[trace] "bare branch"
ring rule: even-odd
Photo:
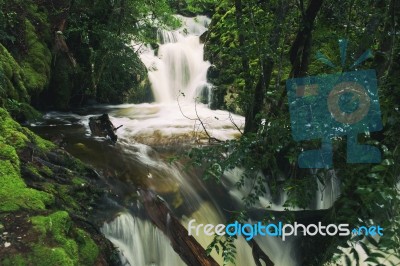
[[[208,132],[203,122],[199,116],[197,110],[197,101],[195,101],[195,111],[197,118],[191,118],[186,115],[182,110],[181,106],[179,102],[179,97],[180,97],[182,93],[180,93],[177,98],[177,101],[179,109],[182,115],[186,118],[192,121],[196,121],[195,122],[199,121],[201,126],[202,126],[203,130],[207,136],[209,140],[209,143],[212,139],[213,140],[217,142],[221,142],[223,141],[216,138],[211,136]]]
[[[208,132],[203,122],[200,118],[197,111],[197,101],[195,101],[195,110],[198,121],[200,122],[206,135],[207,135],[209,139],[209,143],[212,140],[219,142],[223,142],[222,141],[214,137],[211,137]]]
[[[241,134],[243,135],[243,132],[241,130],[235,122],[232,117],[232,115],[230,111],[229,113],[229,118],[231,122],[240,133]]]

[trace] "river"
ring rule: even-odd
[[[157,52],[147,47],[142,47],[139,52],[142,60],[149,70],[149,76],[156,101],[152,103],[107,106],[103,105],[86,107],[69,113],[53,112],[46,113],[42,122],[31,125],[33,130],[43,136],[50,138],[64,138],[65,150],[102,172],[109,189],[110,198],[106,208],[99,215],[103,221],[102,232],[119,250],[121,259],[125,265],[146,266],[144,265],[175,266],[186,265],[170,246],[169,239],[147,219],[137,193],[139,187],[151,189],[164,199],[186,228],[190,219],[196,219],[197,223],[207,223],[216,224],[226,222],[230,212],[241,208],[241,199],[245,192],[236,190],[233,185],[239,178],[241,170],[237,169],[225,174],[222,184],[203,181],[201,177],[202,169],[187,171],[183,162],[170,160],[187,152],[190,147],[206,145],[207,138],[198,119],[199,117],[211,136],[223,140],[236,138],[241,135],[232,122],[240,127],[244,127],[244,117],[219,110],[209,110],[207,103],[211,94],[212,85],[207,82],[207,70],[211,64],[203,60],[203,47],[198,38],[206,29],[210,21],[207,17],[199,16],[195,18],[182,17],[183,27],[175,31],[158,30],[160,45]],[[297,265],[298,252],[295,245],[296,238],[290,238],[285,241],[274,237],[263,237],[255,240],[276,265]],[[89,117],[107,112],[115,126],[124,126],[117,131],[118,141],[115,145],[105,138],[91,136],[88,124]],[[316,192],[316,209],[328,208],[339,194],[337,180],[332,178],[332,184]],[[236,241],[237,249],[236,265],[255,265],[250,247],[242,237]],[[201,235],[196,238],[204,248],[211,242],[212,237]],[[222,258],[213,251],[212,256],[222,265]],[[260,206],[272,200],[267,196],[260,201]],[[282,209],[281,202],[273,203],[272,208]]]

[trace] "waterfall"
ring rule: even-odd
[[[199,16],[195,18],[186,18],[179,16],[182,22],[182,27],[175,31],[168,31],[160,28],[157,33],[158,40],[160,44],[157,53],[153,50],[148,48],[141,51],[141,59],[149,70],[149,78],[152,85],[152,89],[157,103],[175,103],[178,97],[182,92],[186,101],[193,102],[196,97],[201,97],[205,95],[208,101],[211,86],[207,81],[207,71],[210,65],[209,62],[203,61],[203,45],[200,44],[199,37],[205,30],[210,20],[204,16]]]
[[[199,171],[186,172],[184,167],[178,163],[167,163],[167,157],[179,155],[181,148],[186,149],[183,144],[198,145],[208,140],[198,120],[202,121],[210,135],[221,140],[233,139],[241,135],[232,122],[243,129],[244,117],[219,110],[210,110],[206,104],[200,103],[196,97],[200,97],[201,102],[206,102],[211,86],[205,78],[210,63],[203,61],[203,46],[199,41],[199,35],[203,33],[208,25],[209,19],[203,16],[195,18],[180,17],[184,23],[181,28],[175,31],[159,30],[157,34],[160,44],[156,52],[147,46],[140,50],[142,60],[149,70],[149,76],[156,101],[155,103],[129,104],[114,106],[96,106],[85,109],[85,115],[50,113],[45,117],[49,125],[59,125],[57,134],[61,133],[71,137],[71,146],[67,145],[66,149],[86,162],[106,172],[111,172],[112,180],[107,180],[113,195],[121,200],[129,210],[119,214],[113,219],[107,218],[101,230],[120,252],[120,256],[124,265],[140,266],[155,265],[185,265],[171,247],[169,239],[148,220],[141,217],[141,205],[135,200],[137,187],[150,189],[163,198],[184,227],[190,219],[196,219],[197,223],[212,224],[226,223],[226,213],[238,206],[228,189],[205,182],[201,179]],[[288,240],[284,242],[278,238],[257,237],[257,241],[265,252],[278,265],[295,265],[294,245]],[[118,142],[111,147],[104,138],[91,136],[88,124],[89,116],[108,113],[113,125],[124,125],[118,131]],[[236,265],[255,265],[251,248],[242,236],[236,240]],[[195,239],[205,248],[209,245],[213,237],[200,233]],[[222,255],[213,251],[211,254],[219,264],[223,265]],[[68,126],[77,124],[81,130],[70,131]],[[182,92],[185,96],[180,97],[178,106],[177,98]],[[49,126],[48,131],[57,128]]]
[[[336,174],[334,170],[329,170],[323,178],[323,184],[318,178],[317,180],[318,188],[316,198],[316,209],[327,209],[333,206],[334,203],[340,195],[340,181]]]
[[[131,216],[129,213],[120,213],[111,223],[105,223],[101,230],[104,235],[120,250],[120,258],[123,265],[140,266],[175,266],[186,265],[171,247],[169,239],[158,229],[151,224],[151,222],[142,220],[139,218]]]

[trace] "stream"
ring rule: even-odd
[[[101,213],[104,224],[101,229],[104,234],[119,250],[123,265],[142,266],[149,265],[168,266],[186,265],[172,248],[169,240],[146,216],[138,198],[137,188],[147,188],[152,190],[165,200],[171,209],[186,228],[190,219],[196,219],[197,223],[207,223],[216,224],[226,222],[231,211],[239,209],[245,191],[238,191],[233,185],[240,177],[241,169],[236,169],[226,174],[220,185],[212,181],[206,182],[201,178],[202,169],[186,170],[184,165],[171,159],[187,152],[191,147],[204,145],[207,138],[197,118],[201,118],[210,135],[221,140],[237,138],[241,135],[232,122],[240,127],[244,127],[244,117],[219,110],[210,110],[206,102],[211,96],[212,85],[207,82],[207,69],[211,65],[203,60],[203,47],[198,38],[206,29],[210,21],[207,17],[199,16],[195,18],[182,17],[183,27],[175,31],[158,30],[158,37],[160,44],[157,52],[147,47],[142,47],[139,52],[142,60],[149,70],[149,75],[155,99],[154,103],[90,106],[69,113],[53,112],[46,113],[42,121],[31,125],[31,129],[42,136],[52,139],[62,138],[66,150],[103,173],[110,188],[110,192],[118,201],[110,198],[107,206],[108,210]],[[296,249],[296,237],[291,237],[284,241],[275,237],[256,237],[255,240],[277,266],[296,265],[300,255]],[[89,117],[107,112],[115,126],[124,125],[117,131],[118,141],[114,146],[108,139],[91,136],[88,124]],[[331,177],[332,183],[316,192],[315,209],[329,208],[334,200],[339,194],[337,179]],[[240,237],[236,241],[237,252],[236,265],[255,265],[251,249],[244,238]],[[204,248],[212,241],[213,237],[202,235],[195,237]],[[282,199],[272,203],[272,209],[281,210],[285,195]],[[224,264],[221,257],[214,250],[212,255],[220,265]],[[272,201],[267,195],[260,200],[260,207]]]

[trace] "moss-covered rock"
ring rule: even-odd
[[[242,70],[240,58],[238,55],[238,33],[236,28],[235,15],[235,8],[224,3],[221,3],[216,9],[206,35],[201,38],[205,41],[204,52],[205,59],[209,60],[213,65],[208,69],[207,77],[213,85],[211,105],[211,109],[227,109],[236,113],[243,113],[238,104],[237,95],[244,87],[243,79],[240,75]]]
[[[37,265],[93,265],[99,253],[98,247],[90,237],[88,233],[81,229],[75,227],[68,213],[64,211],[58,211],[46,216],[36,216],[31,219],[34,229],[39,232],[39,242],[34,244],[32,261]],[[50,259],[46,254],[49,250],[52,255]],[[56,248],[57,252],[52,251]]]
[[[18,101],[27,101],[31,98],[29,96],[23,80],[23,71],[20,66],[14,58],[4,46],[0,42],[0,103],[5,103],[5,99],[9,98],[14,99]]]
[[[10,160],[2,160],[0,163],[0,195],[1,199],[0,206],[0,212],[13,211],[23,209],[40,210],[44,210],[47,205],[52,204],[54,200],[53,196],[45,192],[40,191],[27,187],[20,175],[19,170],[14,167]],[[2,148],[1,144],[0,148]]]
[[[64,151],[57,148],[54,144],[39,137],[13,120],[5,110],[0,107],[0,218],[2,222],[2,230],[8,233],[0,238],[0,245],[8,244],[0,249],[0,265],[94,265],[101,261],[105,264],[111,264],[113,250],[110,244],[99,231],[96,227],[86,220],[91,211],[92,207],[100,196],[101,190],[95,187],[89,177],[91,170]]]
[[[50,67],[52,59],[51,53],[49,49],[43,41],[39,39],[34,27],[30,21],[26,19],[25,22],[25,30],[26,46],[27,52],[22,61],[21,65],[24,75],[25,85],[30,95],[37,95],[46,88],[50,77]]]
[[[9,38],[0,44],[0,105],[4,106],[5,99],[12,99],[22,103],[29,103],[32,96],[37,95],[46,88],[49,80],[52,56],[48,46],[50,27],[46,13],[39,10],[38,5],[32,1],[29,0],[24,2],[24,6],[15,1],[11,1],[5,5],[0,5],[6,10],[1,10],[1,14],[7,13],[8,20],[6,21],[5,32]]]

